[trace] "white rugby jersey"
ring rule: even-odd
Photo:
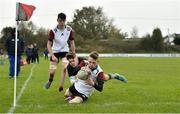
[[[104,72],[103,71],[99,65],[97,65],[96,69],[94,69],[91,73],[92,78],[94,81],[95,83],[96,81],[96,79],[100,72]]]
[[[68,42],[69,38],[71,40],[70,36],[71,38],[72,36],[71,37],[72,32],[72,28],[70,26],[66,25],[64,31],[59,31],[61,30],[56,27],[54,28],[49,32],[54,32],[52,33],[54,34],[50,33],[49,40],[52,41],[53,41],[52,49],[53,53],[65,52],[69,52],[69,46]]]
[[[90,86],[91,85],[86,85],[85,80],[77,79],[74,84],[75,88],[78,92],[83,94],[87,97],[91,96],[92,92],[93,94],[94,87]],[[91,78],[94,80],[95,84],[96,82],[97,77],[101,71],[102,72],[104,71],[99,67],[101,66],[97,65],[96,70],[95,68],[92,72],[91,70],[91,76],[90,74]]]

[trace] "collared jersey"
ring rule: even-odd
[[[74,85],[76,90],[80,93],[84,94],[86,97],[89,97],[92,93],[94,89],[94,87],[89,85],[86,85],[85,80],[77,79],[79,80],[75,81]],[[97,80],[96,82],[97,77],[102,76],[100,75],[103,71],[99,65],[97,65],[97,67],[93,70],[91,72],[91,76],[90,74],[91,77],[94,81],[96,84]]]
[[[59,31],[61,30],[57,28],[57,26],[50,31],[48,40],[53,42],[52,49],[53,53],[65,52],[69,52],[69,46],[68,41],[70,40],[74,40],[74,34],[72,28],[70,26],[66,25],[64,31]]]

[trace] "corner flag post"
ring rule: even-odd
[[[17,52],[18,36],[19,36],[18,33],[18,23],[19,25],[18,21],[28,21],[32,15],[34,10],[37,8],[31,5],[24,4],[19,2],[17,2],[16,5],[16,24],[15,39],[15,57],[14,72],[14,96],[13,105],[15,108],[16,104],[16,90],[17,74]]]
[[[17,71],[17,41],[18,31],[17,33],[18,27],[18,20],[16,24],[15,38],[15,60],[14,69],[15,67],[14,72],[14,108],[16,105],[16,85]]]

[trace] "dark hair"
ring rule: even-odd
[[[12,28],[11,32],[11,36],[15,37],[16,28]],[[19,37],[19,30],[17,32]]]
[[[94,52],[91,52],[89,56],[95,60],[97,60],[99,56],[99,55],[97,51],[92,51]]]
[[[16,35],[15,34],[16,29],[14,28],[12,28],[11,33],[12,36]]]
[[[75,57],[73,53],[71,52],[67,53],[66,56],[67,60],[72,59],[76,58]]]
[[[66,15],[63,13],[59,13],[57,19],[60,19],[58,18],[65,20],[66,20]]]

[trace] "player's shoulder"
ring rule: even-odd
[[[67,25],[66,26],[67,31],[71,31],[72,30],[71,26]]]
[[[103,69],[99,66],[101,65],[97,65],[97,69],[101,70]]]
[[[57,26],[53,27],[50,31],[51,32],[56,33],[58,30]]]
[[[97,65],[97,69],[96,67],[97,72],[103,72],[102,67],[101,69],[100,65]]]
[[[67,66],[67,70],[72,70],[73,67],[69,64]]]
[[[97,75],[101,72],[103,72],[103,71],[99,65],[97,65],[96,70],[95,68],[92,72]]]

